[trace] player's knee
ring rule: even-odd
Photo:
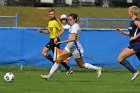
[[[123,60],[125,60],[120,56],[118,56],[117,60],[119,63]]]
[[[84,64],[79,64],[80,69],[81,68],[85,68]]]
[[[58,58],[57,58],[56,62],[59,63],[63,61],[63,59],[64,58],[60,57]]]
[[[47,53],[44,51],[42,51],[42,55],[45,56],[46,56]]]

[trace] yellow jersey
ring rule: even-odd
[[[60,21],[61,20],[56,19],[52,20],[51,19],[48,23],[48,30],[50,33],[50,38],[54,38],[59,34],[61,27],[62,29],[62,25]]]

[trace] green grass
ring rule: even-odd
[[[140,93],[140,88],[139,90],[140,82],[140,77],[139,77],[134,81],[130,81],[131,74],[127,72],[114,72],[116,73],[108,72],[104,72],[101,78],[97,79],[96,77],[96,73],[94,72],[75,72],[74,74],[70,75],[65,75],[65,72],[59,73],[56,72],[54,76],[50,79],[52,80],[47,81],[40,78],[40,74],[44,74],[47,72],[45,71],[22,71],[24,72],[15,71],[13,72],[15,76],[15,78],[14,82],[10,83],[5,82],[2,75],[6,72],[5,71],[1,71],[0,74],[1,75],[0,80],[0,93]]]
[[[48,19],[49,21],[48,14],[48,9],[49,9],[51,8],[39,9],[35,7],[0,7],[0,14],[1,16],[14,15],[17,13],[19,14],[19,27],[46,27],[47,23]],[[93,18],[127,18],[127,8],[109,8],[93,7],[81,7],[77,8],[69,7],[54,7],[55,11],[56,9],[56,14],[57,18],[59,18],[61,14],[65,13],[66,14],[72,13],[76,13],[80,16],[78,17]]]

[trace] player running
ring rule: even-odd
[[[73,56],[79,67],[82,68],[92,69],[97,71],[97,77],[98,79],[101,75],[102,68],[101,67],[93,66],[92,64],[86,63],[83,62],[83,57],[82,59],[83,53],[83,48],[80,42],[80,28],[78,22],[77,24],[78,20],[78,15],[76,14],[70,14],[68,17],[68,21],[71,26],[71,28],[69,30],[69,39],[64,41],[58,42],[56,43],[58,44],[67,43],[67,44],[62,53],[57,59],[55,63],[52,67],[48,75],[41,75],[42,78],[48,80],[53,74],[57,69],[59,66],[62,61],[63,63],[63,60],[71,56]]]
[[[129,46],[124,49],[119,55],[118,58],[118,62],[120,62],[120,64],[127,68],[131,73],[133,73],[131,80],[134,80],[137,76],[139,73],[139,71],[134,68],[130,63],[130,62],[125,59],[133,55],[134,54],[136,55],[139,60],[140,60],[140,21],[137,17],[137,16],[139,12],[139,11],[138,7],[134,6],[132,6],[128,8],[128,16],[131,20],[129,30],[128,28],[129,32],[126,32],[121,29],[118,29],[116,30],[122,34],[126,35],[130,37],[129,42]]]
[[[55,43],[60,41],[59,37],[63,34],[64,30],[60,21],[61,20],[56,19],[55,14],[55,10],[54,9],[50,9],[48,14],[49,14],[50,21],[48,23],[48,30],[37,30],[41,33],[51,34],[50,35],[50,40],[46,45],[42,51],[43,56],[45,57],[52,62],[55,63],[55,60],[54,62],[52,56],[48,53],[51,49],[54,53],[54,49],[55,47],[60,48],[60,44],[57,44]],[[67,64],[63,62],[60,63],[65,67],[67,72],[65,73],[68,74],[72,74],[73,72]]]

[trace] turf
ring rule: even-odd
[[[65,75],[65,72],[59,73],[56,72],[54,76],[48,81],[41,79],[40,74],[44,74],[47,72],[45,71],[23,71],[21,72],[17,71],[13,71],[15,78],[14,82],[10,83],[5,82],[3,79],[3,75],[5,72],[6,71],[1,71],[0,74],[0,93],[140,93],[140,89],[139,88],[140,84],[140,80],[139,76],[135,81],[130,81],[131,75],[130,73],[126,72],[104,72],[101,78],[97,79],[96,77],[96,73],[94,72],[75,72],[74,74],[70,75]]]

